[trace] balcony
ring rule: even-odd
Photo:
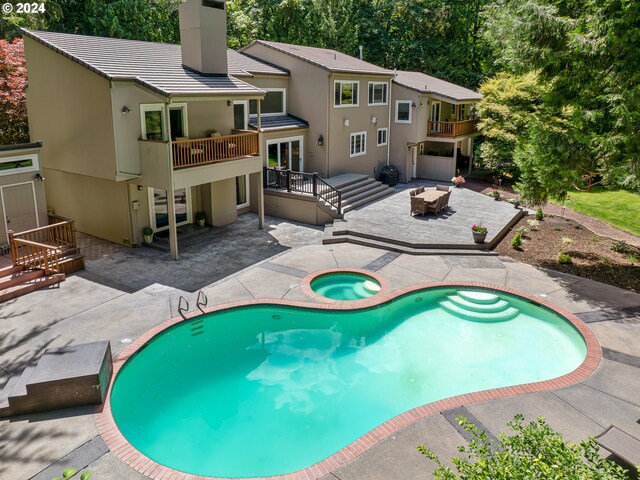
[[[478,120],[476,119],[453,122],[437,122],[429,121],[427,135],[429,137],[438,137],[455,138],[460,136],[472,134],[477,131],[477,126]]]
[[[249,132],[223,136],[197,139],[181,140],[171,142],[174,169],[179,169],[209,164],[259,155],[259,138],[257,133]]]

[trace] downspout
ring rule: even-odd
[[[391,129],[392,101],[392,89],[393,77],[389,80],[388,103],[388,119],[387,142],[387,165],[391,164],[390,163],[390,153],[391,137],[391,133],[392,127]]]
[[[332,101],[332,79],[333,75],[330,71],[329,75],[328,90],[327,112],[326,121],[326,133],[325,150],[325,154],[326,174],[325,178],[329,178],[330,174],[329,169],[329,154],[330,150],[331,136],[329,132],[330,118],[332,111],[334,110],[331,105]]]

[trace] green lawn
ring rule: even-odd
[[[623,190],[613,191],[607,191],[600,187],[593,187],[590,192],[569,192],[570,199],[566,202],[566,206],[579,213],[599,219],[619,228],[640,236],[640,194]]]

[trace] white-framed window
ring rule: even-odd
[[[188,131],[188,126],[187,103],[177,103],[169,105],[169,123],[171,140],[175,140],[180,137],[184,138],[189,136]]]
[[[37,171],[39,170],[38,154],[34,153],[29,154],[0,158],[0,175],[9,175],[19,173],[25,173]]]
[[[244,100],[244,101],[233,101],[234,117],[234,129],[239,130],[248,130],[248,101]]]
[[[304,171],[304,137],[302,136],[289,137],[267,140],[267,154],[265,159],[267,168],[276,168],[300,172]]]
[[[350,134],[350,157],[362,156],[366,154],[366,132],[364,131],[362,132],[356,132]]]
[[[167,139],[164,123],[164,116],[163,112],[164,108],[164,104],[140,104],[141,116],[141,128],[142,138],[146,140],[156,140],[163,141]]]
[[[266,88],[265,91],[267,92],[263,100],[261,100],[261,116],[269,116],[286,115],[286,88]],[[257,117],[257,100],[249,100],[249,113],[251,117]]]
[[[396,108],[395,123],[405,123],[410,124],[412,116],[412,100],[396,100]]]
[[[334,105],[336,108],[347,107],[355,107],[359,106],[359,81],[348,81],[336,80],[334,83]]]
[[[235,177],[236,183],[236,204],[238,209],[249,206],[250,202],[249,197],[249,175],[243,175]]]
[[[387,105],[388,101],[387,100],[388,84],[385,82],[368,82],[368,106],[379,105]]]
[[[388,139],[388,130],[385,126],[384,128],[379,128],[377,131],[377,146],[380,146],[387,145]]]

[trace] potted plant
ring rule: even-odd
[[[522,201],[519,195],[516,195],[512,200],[512,204],[513,204],[515,208],[518,208],[522,202]]]
[[[144,238],[144,242],[150,245],[153,241],[153,235],[154,233],[152,228],[150,227],[145,227],[143,231]]]
[[[454,176],[451,180],[454,185],[454,186],[459,188],[464,182],[465,184],[465,179],[460,175],[456,176]]]
[[[485,227],[483,223],[479,223],[473,225],[471,229],[473,237],[475,243],[484,243],[485,239],[487,235],[488,231],[487,227]]]
[[[195,217],[195,219],[197,223],[200,227],[204,227],[205,225],[206,217],[205,213],[200,211],[201,212],[196,212]]]

